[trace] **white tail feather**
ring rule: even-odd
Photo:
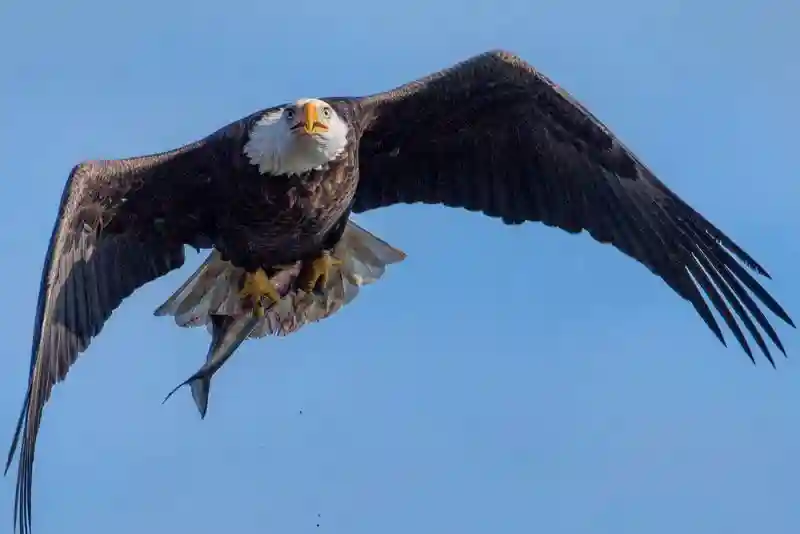
[[[268,310],[249,337],[258,338],[268,335],[285,335],[295,331],[304,325],[318,321],[333,314],[356,297],[361,286],[372,284],[383,276],[387,265],[400,262],[407,257],[404,253],[349,220],[342,238],[331,255],[343,262],[331,274],[326,286],[320,294],[291,291],[279,303]],[[238,316],[244,313],[238,294],[239,284],[244,271],[223,260],[217,250],[212,250],[207,259],[177,291],[155,310],[155,316],[173,316],[177,326],[188,327],[206,326],[211,331],[210,314]]]

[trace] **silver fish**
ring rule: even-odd
[[[238,293],[244,271],[223,260],[215,249],[197,270],[167,301],[156,309],[155,315],[161,316],[170,315],[180,327],[206,326],[212,335],[205,364],[166,396],[164,403],[181,387],[189,385],[200,416],[204,418],[207,412],[211,379],[246,338],[262,338],[267,335],[286,335],[298,331],[302,326],[327,318],[357,297],[360,286],[369,285],[382,277],[387,266],[405,259],[405,254],[349,220],[343,236],[332,255],[342,262],[329,278],[327,285],[318,291],[307,293],[294,287],[301,268],[300,262],[285,267],[272,276],[271,280],[282,299],[278,303],[267,308],[263,317],[254,316],[251,309],[243,308]]]

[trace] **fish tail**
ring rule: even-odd
[[[204,419],[206,415],[208,406],[211,382],[211,379],[206,377],[202,377],[189,382],[189,384],[191,391],[192,397],[200,414],[201,419]]]
[[[212,338],[207,355],[205,364],[197,371],[170,391],[161,403],[164,403],[176,392],[185,385],[189,385],[197,408],[202,419],[207,414],[211,381],[213,376],[224,364],[241,344],[249,335],[258,322],[258,318],[250,314],[243,314],[235,317],[212,314],[210,318],[210,325],[212,329]]]
[[[211,362],[215,354],[221,347],[225,334],[230,327],[233,321],[232,317],[213,314],[210,315],[211,329],[211,339],[206,358],[206,364]],[[212,375],[210,374],[189,381],[192,397],[200,414],[201,419],[205,418],[207,411],[209,399]]]

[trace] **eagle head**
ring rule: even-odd
[[[302,174],[312,170],[321,169],[341,155],[345,150],[347,143],[348,124],[331,105],[322,100],[314,98],[299,99],[293,104],[268,111],[256,122],[250,131],[248,140],[244,147],[244,153],[252,164],[257,166],[262,174],[280,175],[289,174]]]

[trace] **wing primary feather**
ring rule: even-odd
[[[648,170],[645,174],[651,182],[662,194],[671,199],[682,212],[687,214],[691,221],[720,244],[730,251],[746,265],[759,274],[771,280],[771,276],[764,267],[760,264],[730,238],[683,200],[672,192],[655,176]]]
[[[728,270],[721,269],[720,272],[724,279],[728,281],[733,290],[740,300],[750,312],[775,345],[785,357],[787,354],[784,345],[760,308],[756,304],[737,279],[732,276]]]
[[[661,222],[661,224],[670,229],[672,252],[680,262],[680,279],[687,282],[681,285],[685,292],[673,287],[678,294],[682,296],[692,304],[706,324],[724,346],[728,346],[723,334],[710,308],[698,289],[699,286],[705,294],[708,284],[707,278],[704,288],[702,269],[699,274],[696,269],[695,258],[693,251],[696,247],[687,239],[683,231],[660,202],[651,202],[653,213]],[[714,301],[710,296],[709,298],[714,306]]]
[[[775,362],[765,342],[763,337],[756,327],[752,319],[743,306],[741,302],[734,292],[726,279],[721,275],[712,251],[702,250],[697,253],[697,260],[702,268],[709,276],[712,282],[733,311],[732,315],[742,323],[758,346],[761,351],[773,367],[775,367]],[[751,360],[755,361],[751,356]]]
[[[705,243],[692,225],[686,224],[685,219],[679,218],[677,236],[691,255],[688,259],[687,266],[693,278],[700,286],[738,341],[749,358],[755,363],[752,351],[744,335],[728,305],[732,306],[734,311],[751,334],[770,362],[774,365],[774,361],[762,338],[738,300],[731,290],[725,279],[721,276],[716,268],[717,256],[713,253],[714,249],[709,247],[709,243]]]
[[[783,308],[760,284],[752,275],[748,272],[733,258],[728,257],[725,262],[725,266],[734,276],[748,287],[763,303],[770,311],[789,325],[796,328],[795,324]]]
[[[621,214],[630,215],[635,210],[645,218],[653,217],[647,227],[660,242],[660,246],[651,248],[648,254],[639,253],[633,256],[641,261],[655,274],[661,278],[679,295],[692,304],[698,314],[723,345],[727,346],[723,333],[710,308],[698,289],[698,285],[706,294],[710,289],[713,295],[713,287],[709,287],[708,280],[702,278],[703,272],[695,272],[692,266],[692,254],[680,237],[680,230],[663,218],[660,208],[656,205],[653,211],[645,211],[639,207],[637,188],[631,188],[617,193],[617,199],[629,199],[631,209],[622,209]],[[630,219],[627,224],[623,224],[623,228],[645,228],[638,220]],[[613,188],[622,186],[614,176],[605,181]],[[657,226],[661,226],[674,237],[667,239],[657,230]],[[679,268],[675,263],[676,259],[680,264]],[[715,299],[709,297],[713,305]],[[629,198],[626,193],[632,194]]]
[[[740,300],[750,312],[778,349],[786,356],[786,351],[782,342],[774,329],[767,319],[762,310],[758,307],[737,278],[723,265],[717,268],[721,276],[726,280]]]
[[[663,236],[652,225],[651,228],[659,237],[662,246],[659,255],[663,259],[659,262],[648,266],[652,272],[661,278],[679,295],[692,304],[698,314],[708,327],[722,344],[728,346],[723,333],[710,308],[698,289],[701,285],[690,267],[693,260],[691,248],[682,237],[682,233],[659,203],[648,201],[652,209],[647,212],[666,232]],[[636,188],[630,188],[626,190],[631,194],[633,203],[637,205],[636,198],[642,199],[643,193]],[[614,180],[609,180],[609,184],[615,184]]]
[[[716,304],[714,301],[714,294],[713,287],[710,292],[708,288],[709,283],[702,270],[698,270],[696,266],[692,263],[688,263],[685,268],[692,281],[696,288],[699,288],[691,301],[695,308],[702,306],[705,312],[701,315],[706,323],[719,340],[724,346],[728,345],[723,333],[711,310],[703,296],[704,293],[716,310]],[[727,318],[721,313],[722,318],[728,323]]]
[[[774,368],[775,362],[763,338],[745,309],[731,288],[728,282],[720,273],[716,259],[711,251],[701,250],[696,256],[701,266],[710,277],[712,282],[721,293],[724,298],[756,342],[762,352]],[[754,359],[751,355],[751,360],[755,363]]]
[[[763,312],[755,303],[740,282],[731,271],[727,269],[727,263],[737,261],[726,254],[717,254],[712,246],[715,242],[697,232],[691,225],[687,225],[687,230],[691,231],[696,240],[700,245],[707,258],[714,263],[714,271],[722,280],[734,295],[726,295],[726,299],[734,306],[738,306],[737,313],[744,321],[750,321],[747,314],[741,307],[742,303],[750,314],[759,324],[775,345],[786,356],[786,350],[774,329],[770,324]],[[751,323],[746,325],[766,356],[774,366],[775,364],[763,340],[754,325]],[[744,274],[748,274],[746,271],[742,270]]]
[[[720,296],[718,291],[722,291],[725,298],[732,306],[769,360],[772,361],[771,355],[762,338],[750,319],[722,277],[711,263],[709,256],[712,252],[698,246],[699,238],[695,233],[695,240],[689,240],[678,230],[675,234],[680,242],[679,249],[683,251],[681,255],[687,255],[687,267],[694,280],[698,281],[701,287],[718,310],[750,358],[754,361],[751,351],[741,330]],[[660,207],[656,206],[654,216],[664,222],[660,216],[662,212]],[[656,273],[666,279],[667,273],[657,269]],[[699,262],[699,269],[691,262]],[[634,197],[638,200],[642,197],[638,194]],[[694,253],[688,252],[692,248],[696,249]],[[666,245],[662,239],[662,245]]]

